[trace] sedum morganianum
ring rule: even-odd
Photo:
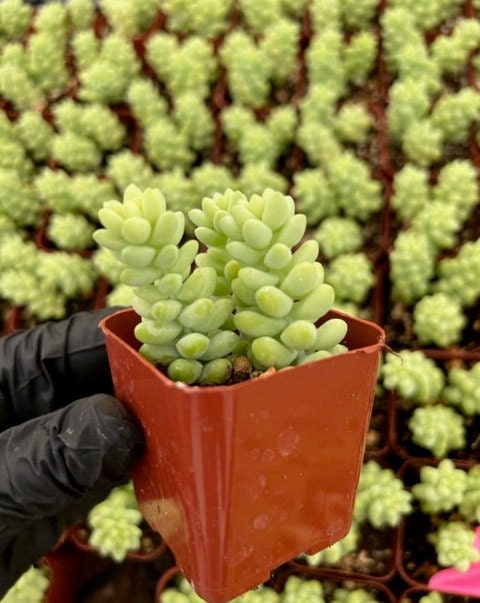
[[[332,317],[319,326],[314,323],[329,311],[334,301],[334,289],[323,281],[324,271],[318,260],[318,242],[305,239],[306,217],[296,213],[292,197],[270,189],[247,198],[242,192],[230,189],[202,199],[201,208],[192,209],[188,215],[195,226],[194,238],[184,240],[185,216],[182,212],[168,210],[163,194],[157,189],[142,190],[132,184],[125,189],[123,202],[116,200],[106,201],[98,214],[103,227],[93,235],[99,246],[108,249],[124,264],[120,280],[134,289],[132,307],[142,317],[135,329],[135,336],[141,342],[140,353],[153,363],[163,367],[170,379],[191,384],[219,384],[229,380],[235,356],[246,355],[255,369],[261,371],[273,367],[279,369],[344,352],[347,348],[341,343],[347,331],[346,321]]]

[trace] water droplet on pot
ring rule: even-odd
[[[265,514],[261,514],[254,519],[253,524],[253,528],[257,530],[260,530],[265,529],[268,523],[268,516]]]
[[[294,453],[297,447],[300,440],[300,436],[296,433],[291,430],[287,430],[278,434],[277,443],[277,448],[281,456],[285,457],[290,455]]]
[[[275,459],[275,455],[276,456],[274,451],[270,449],[266,449],[263,454],[262,456],[262,460],[267,462],[271,462]]]

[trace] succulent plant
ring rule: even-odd
[[[293,179],[294,184],[292,193],[296,200],[298,209],[306,215],[308,225],[315,226],[322,224],[330,217],[338,211],[333,194],[326,175],[321,168],[308,168],[295,173]]]
[[[142,513],[138,510],[135,496],[131,482],[124,485],[115,487],[104,500],[93,507],[89,512],[87,518],[87,523],[91,530],[88,539],[89,544],[98,548],[101,555],[110,557],[118,563],[124,560],[129,551],[138,551],[141,546],[142,531],[139,525],[143,519]]]
[[[411,77],[407,79],[399,79],[394,81],[390,89],[390,102],[387,113],[389,133],[394,140],[401,141],[404,135],[413,124],[426,117],[431,105],[430,95],[424,81],[420,80]]]
[[[405,349],[397,353],[387,352],[380,370],[380,376],[383,386],[387,389],[395,390],[401,397],[418,402],[433,401],[439,396],[445,382],[444,374],[438,366],[420,350],[413,350]]]
[[[436,457],[445,457],[450,452],[454,450],[460,450],[465,447],[466,441],[466,431],[463,417],[452,408],[441,404],[436,404],[417,408],[413,412],[409,420],[408,425],[412,433],[412,441],[416,444],[428,450]]]
[[[436,551],[439,564],[446,567],[454,567],[463,572],[467,571],[472,563],[480,560],[480,552],[476,550],[474,545],[475,537],[475,531],[465,523],[460,521],[450,521],[442,524],[435,533],[429,534],[429,539],[434,545]]]
[[[193,228],[191,223],[188,219],[188,211],[197,205],[200,197],[196,194],[193,178],[188,176],[185,171],[179,168],[178,168],[158,174],[156,180],[152,181],[155,188],[159,188],[164,196],[168,206],[173,211],[181,211],[185,214],[186,222],[185,227],[186,233],[191,234]],[[144,188],[153,188],[148,186]]]
[[[32,566],[24,572],[1,600],[1,603],[43,603],[47,591],[49,586],[49,578],[46,568]]]
[[[440,461],[438,466],[425,465],[420,468],[420,481],[412,486],[411,491],[414,497],[419,501],[422,512],[435,514],[438,513],[451,511],[459,505],[463,498],[467,485],[467,473],[462,469],[457,468],[451,459],[446,458]]]
[[[149,27],[157,16],[159,10],[161,5],[161,0],[140,0],[134,3],[127,0],[99,0],[99,7],[107,18],[110,26],[113,30],[122,33],[127,37],[131,37],[144,31]]]
[[[282,17],[282,4],[276,0],[267,0],[264,4],[260,5],[252,0],[239,0],[239,6],[243,18],[248,28],[255,32],[257,34],[261,34],[269,25],[274,20]]]
[[[91,294],[98,275],[96,269],[89,260],[78,255],[60,251],[47,252],[38,249],[32,241],[24,240],[17,234],[11,235],[5,233],[0,243],[0,295],[14,305],[23,307],[27,316],[34,316],[39,320],[57,319],[65,317],[67,300],[73,297]]]
[[[445,458],[436,465],[420,465],[420,479],[411,486],[411,493],[419,504],[420,511],[428,515],[431,520],[431,530],[427,536],[427,540],[435,547],[438,563],[443,566],[448,567],[452,566],[462,572],[466,571],[472,563],[480,560],[480,555],[475,546],[475,530],[480,514],[480,470],[478,465],[474,465],[468,468],[457,466],[451,459]]]
[[[390,255],[390,272],[389,277],[392,284],[392,294],[393,298],[409,304],[422,298],[430,290],[430,282],[434,275],[436,253],[431,241],[426,234],[408,229],[400,231],[395,240]]]
[[[477,20],[469,18],[459,18],[456,22],[454,29],[449,35],[440,35],[432,42],[431,49],[432,56],[442,71],[448,74],[459,74],[465,69],[468,59],[470,53],[480,45],[480,25]]]
[[[294,139],[297,120],[295,112],[291,107],[280,107],[273,110],[264,122],[257,121],[252,111],[244,107],[234,104],[222,111],[221,120],[226,136],[238,152],[241,163],[245,165],[261,162],[271,167],[275,165],[279,157]]]
[[[416,303],[413,315],[413,329],[421,344],[432,344],[446,348],[460,342],[464,326],[465,327],[467,320],[460,303],[456,298],[442,292],[424,296],[424,297]]]
[[[419,599],[419,603],[444,603],[444,597],[440,592],[434,591],[430,591],[428,594],[424,595]]]
[[[407,158],[422,167],[426,167],[430,166],[439,160],[442,156],[444,139],[442,132],[432,124],[431,119],[425,118],[414,122],[407,127],[402,137],[402,148]]]
[[[443,166],[439,172],[436,183],[432,188],[432,199],[454,207],[459,219],[463,222],[470,216],[472,211],[480,203],[479,193],[480,191],[476,176],[476,169],[471,161],[462,159],[456,159]]]
[[[305,118],[300,123],[297,132],[297,144],[305,153],[311,165],[327,169],[332,159],[340,156],[343,147],[331,127],[327,127],[324,123],[318,122],[312,119]]]
[[[356,303],[349,302],[358,275],[351,265],[330,262],[338,256],[359,252],[366,241],[371,260],[386,252],[389,271],[375,286],[386,286],[396,322],[392,334],[403,324],[401,348],[416,334],[412,349],[386,355],[381,374],[383,386],[395,392],[395,403],[413,414],[410,424],[415,443],[430,455],[460,454],[466,426],[477,423],[480,410],[478,369],[469,361],[442,371],[416,349],[421,346],[460,346],[475,333],[474,319],[480,296],[480,239],[475,241],[478,205],[479,94],[472,82],[480,77],[480,0],[263,0],[70,0],[34,8],[22,0],[0,0],[0,291],[4,308],[20,306],[27,322],[60,318],[74,308],[90,303],[97,277],[109,281],[108,305],[145,304],[133,295],[149,286],[132,286],[120,282],[125,265],[103,246],[74,261],[73,253],[39,252],[32,237],[43,223],[49,223],[47,236],[58,247],[89,249],[89,234],[103,204],[122,194],[129,184],[162,190],[168,209],[185,215],[184,241],[195,234],[188,212],[219,191],[241,189],[247,199],[268,187],[293,196],[297,210],[303,213],[326,261],[324,281],[336,289],[334,308],[364,316],[369,287],[364,285]],[[471,470],[458,512],[468,522],[480,522],[480,479],[477,471]],[[324,564],[352,542],[348,539],[322,552]],[[394,221],[390,239],[377,236],[393,209]],[[84,223],[82,246],[74,236],[79,221]],[[455,301],[443,305],[438,292]],[[471,324],[463,329],[462,313]]]
[[[391,468],[384,468],[374,460],[369,460],[362,466],[354,508],[354,517],[356,522],[367,521],[376,528],[380,528],[388,526],[392,527],[397,525],[402,517],[410,513],[412,509],[411,501],[412,497],[400,479],[396,477]]]
[[[37,227],[40,225],[43,211],[43,204],[35,198],[34,187],[30,181],[22,176],[18,171],[11,169],[4,169],[0,168],[0,210],[4,217],[8,218],[16,227],[20,232],[22,228]]]
[[[102,38],[96,55],[90,63],[85,60],[85,67],[80,69],[78,74],[79,80],[78,98],[85,102],[97,102],[103,104],[111,104],[120,103],[125,100],[126,93],[131,82],[140,72],[140,62],[130,41],[121,34],[113,31]],[[90,45],[89,50],[93,50]]]
[[[442,398],[450,403],[460,409],[462,413],[468,416],[472,416],[480,414],[480,362],[476,362],[470,369],[460,366],[454,366],[448,370],[447,384],[442,392]]]
[[[144,145],[146,157],[157,169],[163,172],[177,168],[187,169],[193,164],[195,157],[193,150],[189,148],[189,142],[187,134],[177,125],[172,117],[168,115],[161,119],[159,119],[145,130],[144,135]]]
[[[77,134],[71,131],[57,134],[53,137],[51,144],[52,157],[62,166],[69,170],[81,172],[89,172],[99,169],[102,159],[101,153],[95,142],[85,136]]]
[[[44,94],[28,74],[24,50],[20,42],[8,42],[2,50],[2,56],[0,62],[0,91],[5,99],[10,102],[15,109],[19,111],[31,109],[37,106],[42,106],[46,103],[46,98]]]
[[[92,254],[92,260],[93,264],[99,273],[107,279],[114,286],[121,283],[121,274],[124,268],[124,264],[116,258],[113,255],[107,248],[98,248]]]
[[[445,93],[435,104],[432,110],[431,115],[432,125],[441,131],[445,142],[460,143],[467,141],[470,125],[473,123],[477,123],[480,117],[480,94],[474,90],[469,88],[465,88],[455,93]]]
[[[205,99],[210,93],[214,79],[218,72],[218,58],[213,54],[213,49],[206,39],[193,35],[186,38],[183,43],[178,42],[175,36],[166,32],[156,32],[148,41],[146,46],[147,60],[154,70],[160,82],[164,82],[171,97],[174,98],[178,95],[188,92],[196,94],[198,98]]]
[[[338,206],[346,216],[356,219],[362,222],[366,221],[380,209],[382,202],[382,187],[378,181],[374,179],[367,164],[348,150],[337,157],[333,157],[329,163],[327,171],[332,189]]]
[[[284,586],[281,598],[281,603],[325,603],[324,590],[321,582],[313,579],[304,578],[299,576],[291,575],[287,580]]]
[[[135,288],[134,309],[143,317],[134,334],[143,344],[140,350],[150,360],[165,367],[170,378],[188,383],[214,383],[227,381],[232,371],[231,355],[247,355],[255,369],[282,368],[343,352],[347,349],[341,344],[347,329],[345,321],[334,317],[317,327],[314,323],[332,307],[335,289],[324,282],[324,269],[317,259],[319,245],[311,238],[292,251],[305,234],[306,222],[304,214],[296,214],[293,199],[271,189],[247,198],[242,192],[230,190],[203,199],[201,208],[192,209],[188,214],[195,226],[195,237],[179,247],[184,231],[184,213],[167,210],[164,197],[158,189],[142,190],[131,184],[125,191],[123,204],[118,201],[107,202],[98,214],[104,228],[95,232],[94,237],[98,244],[108,249],[126,266],[121,276],[122,282]],[[198,254],[199,242],[206,246],[206,250]],[[191,272],[191,264],[195,261],[195,269]]]
[[[105,302],[106,306],[111,307],[122,307],[131,306],[133,299],[133,293],[132,288],[121,283],[112,287],[110,292],[106,295]]]
[[[271,168],[263,162],[256,164],[250,164],[243,166],[238,176],[236,183],[236,188],[243,191],[246,196],[254,194],[261,194],[267,188],[271,188],[278,191],[286,192],[288,187],[288,181],[281,173]]]
[[[351,37],[347,46],[344,47],[343,54],[343,59],[346,78],[355,85],[359,86],[363,85],[374,68],[377,49],[377,39],[372,31],[365,29],[354,33]]]
[[[198,203],[198,199],[205,197],[211,197],[218,190],[225,190],[229,188],[235,188],[236,179],[231,171],[225,166],[213,163],[205,160],[200,166],[194,168],[191,173],[192,194],[194,198],[189,207],[195,207]],[[167,202],[170,206],[170,202],[167,198]]]
[[[367,136],[373,125],[373,120],[372,116],[362,104],[351,102],[345,102],[338,111],[333,125],[336,133],[341,140],[348,143],[360,143],[365,142]]]
[[[422,210],[429,202],[430,198],[430,189],[427,170],[407,162],[401,169],[396,172],[393,182],[393,191],[391,203],[397,217],[402,221],[406,223]]]
[[[215,129],[215,125],[210,111],[204,102],[193,92],[189,91],[181,94],[176,95],[173,113],[173,117],[181,133],[186,137],[189,147],[194,151],[198,152],[210,148],[213,140]]]
[[[40,161],[45,159],[49,156],[50,150],[50,142],[54,135],[54,131],[44,118],[37,112],[32,110],[22,111],[16,124],[16,131],[27,151],[35,161]]]
[[[310,7],[310,14],[312,21],[313,28],[315,33],[329,27],[337,28],[340,26],[341,10],[338,0],[312,0]]]
[[[358,304],[365,302],[375,282],[375,278],[372,265],[369,259],[364,252],[358,252],[354,253],[347,253],[341,254],[332,259],[326,268],[326,273],[325,280],[335,289],[337,297],[342,301],[351,301]]]
[[[93,242],[92,235],[95,229],[94,225],[88,221],[86,217],[80,214],[68,213],[66,214],[53,214],[50,218],[46,233],[49,240],[53,242],[59,249],[81,251],[93,246]]]
[[[337,99],[344,95],[346,86],[346,77],[345,68],[343,60],[343,36],[341,30],[337,27],[326,27],[317,31],[311,40],[306,52],[306,63],[309,81],[313,85],[323,85],[330,89],[335,95]]]
[[[459,505],[459,512],[464,519],[474,525],[480,521],[480,465],[475,465],[466,470],[466,484],[464,490],[462,499]]]
[[[352,219],[339,216],[334,216],[323,219],[313,235],[315,239],[319,244],[321,253],[327,258],[331,258],[342,255],[358,251],[362,245],[363,241],[363,234],[362,229],[358,222]],[[370,277],[367,281],[371,281]]]
[[[471,307],[480,297],[480,256],[479,252],[480,248],[480,238],[474,241],[468,241],[461,245],[457,253],[454,257],[446,257],[439,260],[438,267],[438,279],[434,285],[435,291],[444,293],[449,296],[459,301],[462,307]]]
[[[228,85],[230,94],[234,102],[243,105],[256,108],[265,105],[270,95],[272,85],[270,80],[272,71],[270,62],[265,60],[264,52],[256,43],[252,36],[244,30],[235,30],[228,35],[221,48],[220,55],[221,61],[228,73]]]
[[[26,51],[27,72],[38,88],[49,97],[54,97],[65,92],[68,88],[70,80],[70,75],[66,63],[64,59],[66,50],[66,40],[59,28],[55,26],[55,22],[49,24],[48,28],[43,30],[39,28],[38,18],[37,21],[37,30],[30,36],[28,47]]]
[[[227,28],[229,23],[229,19],[233,6],[233,0],[161,0],[161,6],[167,17],[167,30],[181,34],[192,34],[201,36],[210,39],[222,34]]]
[[[300,27],[299,22],[285,17],[281,17],[272,20],[264,30],[263,36],[259,43],[259,47],[270,67],[270,79],[276,87],[288,82],[295,72],[297,56],[298,56],[298,43],[300,31]]]
[[[143,155],[137,154],[128,149],[122,149],[121,151],[111,154],[107,159],[106,173],[112,185],[119,191],[124,190],[128,185],[132,183],[142,188],[147,188],[155,182],[155,178],[159,174],[155,174],[153,168]],[[114,196],[112,191],[108,198],[112,198]]]
[[[448,205],[441,201],[433,200],[416,214],[411,221],[411,228],[413,232],[425,234],[435,249],[451,249],[457,242],[457,235],[461,228],[462,222],[458,213],[453,205]]]
[[[362,588],[357,588],[353,590],[346,588],[337,588],[333,593],[333,595],[331,599],[331,603],[377,603],[378,600],[375,597],[375,595],[366,589]]]
[[[92,26],[96,15],[95,6],[92,0],[68,0],[67,9],[68,17],[73,27],[74,31],[89,30]]]
[[[21,0],[6,0],[0,4],[0,24],[2,35],[11,39],[21,39],[26,32],[31,22],[33,12],[33,8]]]
[[[418,4],[413,0],[396,0],[394,5],[409,11],[417,27],[422,31],[430,30],[439,25],[443,20],[455,17],[460,12],[460,2],[457,0],[431,0]]]
[[[164,603],[206,603],[194,590],[184,577],[181,575],[174,586],[170,586],[161,592],[161,598]],[[255,589],[248,591],[242,595],[233,599],[230,603],[279,603],[281,597],[272,587],[261,585]]]

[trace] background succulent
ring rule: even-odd
[[[187,212],[201,206],[201,198],[229,188],[260,196],[267,186],[292,197],[307,220],[306,237],[317,238],[326,275],[336,257],[365,251],[375,281],[360,303],[337,298],[334,306],[373,319],[387,327],[388,342],[400,363],[386,356],[379,402],[383,410],[393,405],[396,420],[405,418],[397,437],[416,454],[432,456],[434,450],[455,458],[468,453],[477,420],[475,371],[480,273],[478,238],[479,50],[479,0],[393,0],[389,2],[324,0],[138,0],[68,0],[34,8],[21,0],[0,1],[0,290],[4,330],[64,316],[95,303],[130,304],[133,288],[120,282],[119,262],[88,241],[87,232],[99,227],[98,212],[105,201],[121,197],[129,184],[162,190],[170,210],[184,213],[186,238],[195,230]],[[461,507],[468,522],[477,511],[477,486],[473,471]],[[412,432],[407,423],[416,412],[416,445],[411,447]],[[346,279],[346,288],[352,295],[354,278]],[[237,60],[232,54],[240,41],[243,46]],[[70,213],[75,215],[75,228],[68,227]],[[404,352],[426,352],[408,359]],[[454,433],[454,447],[444,445]],[[456,323],[444,328],[449,315]],[[459,448],[463,432],[467,446]]]

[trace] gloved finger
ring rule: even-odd
[[[93,312],[79,312],[64,320],[56,322],[51,321],[32,328],[18,331],[0,339],[0,431],[6,428],[50,412],[74,400],[100,392],[113,393],[113,388],[103,334],[98,325],[100,320],[119,308],[107,308]]]
[[[9,429],[0,435],[0,551],[6,548],[18,534],[32,523],[64,512],[86,493],[105,484],[117,483],[128,475],[128,471],[142,446],[142,434],[130,415],[118,400],[108,395],[101,394],[77,401],[64,408]]]

